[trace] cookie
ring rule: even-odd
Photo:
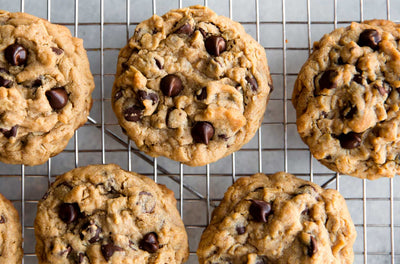
[[[23,254],[22,243],[22,235],[21,226],[17,210],[14,207],[12,203],[8,200],[0,193],[0,263],[7,263],[18,264],[22,263]]]
[[[139,149],[154,157],[161,155],[191,166],[201,166],[215,161],[228,155],[237,150],[251,139],[261,124],[271,89],[272,84],[264,48],[245,32],[240,24],[217,14],[204,6],[193,6],[188,8],[172,10],[161,17],[156,15],[138,25],[128,44],[119,53],[117,71],[112,94],[112,105],[119,122],[125,132],[136,144]]]
[[[297,129],[303,141],[308,145],[313,156],[328,168],[341,173],[362,178],[373,179],[381,177],[391,177],[400,172],[400,137],[399,133],[400,115],[400,49],[400,26],[385,20],[371,20],[360,24],[353,22],[350,26],[338,29],[324,36],[319,42],[315,43],[313,52],[302,68],[296,81],[293,93],[292,101],[297,114]]]
[[[200,264],[223,263],[245,263],[249,264],[272,263],[342,263],[353,263],[354,254],[352,247],[356,237],[356,232],[344,199],[336,190],[326,190],[313,183],[297,178],[290,174],[281,172],[272,175],[256,174],[250,177],[244,177],[239,179],[227,190],[221,203],[213,212],[210,224],[203,233],[197,253]]]
[[[47,21],[25,13],[11,13],[0,10],[0,33],[1,37],[0,50],[0,161],[15,164],[36,165],[44,163],[51,157],[56,155],[64,149],[75,130],[86,122],[92,102],[91,93],[94,88],[94,82],[91,74],[87,57],[82,40],[71,36],[70,32],[66,27],[52,24]]]
[[[176,202],[173,192],[161,184],[157,184],[149,178],[135,173],[122,170],[118,165],[93,165],[75,169],[63,175],[59,176],[39,203],[34,226],[37,243],[36,252],[40,263],[77,263],[81,264],[98,263],[160,263],[182,263],[188,258],[188,242],[185,228],[176,208]]]

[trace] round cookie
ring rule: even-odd
[[[398,132],[400,121],[400,46],[400,26],[385,20],[372,20],[360,24],[354,22],[346,28],[340,28],[324,36],[320,41],[315,43],[313,52],[300,71],[294,88],[292,101],[297,113],[297,129],[303,141],[308,145],[313,156],[330,169],[345,174],[362,178],[375,179],[381,177],[391,177],[400,172],[400,137]]]
[[[272,84],[264,48],[245,32],[240,24],[217,14],[204,6],[193,6],[188,8],[172,10],[161,17],[156,15],[138,25],[127,46],[121,49],[118,60],[117,72],[112,93],[112,105],[119,122],[126,134],[135,142],[139,149],[152,156],[164,156],[191,166],[201,166],[215,161],[228,155],[237,150],[251,139],[261,124],[271,89]]]
[[[23,254],[22,245],[22,235],[21,226],[17,210],[14,207],[12,203],[8,200],[0,193],[0,263],[7,263],[18,264],[22,263]]]
[[[250,177],[244,177],[237,180],[227,191],[219,206],[213,211],[211,222],[202,235],[197,253],[200,264],[207,263],[245,263],[249,264],[270,263],[282,264],[291,263],[353,263],[354,256],[352,247],[356,237],[356,232],[344,199],[336,190],[326,190],[313,183],[299,179],[288,173],[279,172],[272,175],[256,174]]]
[[[94,82],[91,74],[87,57],[82,40],[71,36],[70,32],[66,27],[52,24],[47,21],[25,13],[11,13],[0,10],[0,32],[1,36],[0,51],[0,161],[15,164],[36,165],[44,163],[51,157],[56,155],[64,149],[75,130],[86,122],[92,102],[91,93],[94,88]]]
[[[77,263],[81,264],[98,263],[150,263],[182,263],[188,258],[188,242],[185,228],[176,208],[176,201],[172,192],[163,185],[157,184],[149,178],[135,173],[122,170],[118,165],[94,165],[75,169],[63,175],[59,176],[39,203],[34,226],[37,243],[36,252],[40,263]]]

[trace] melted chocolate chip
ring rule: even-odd
[[[125,109],[124,112],[124,117],[127,121],[136,122],[140,120],[142,116],[142,108],[135,105]]]
[[[175,31],[176,34],[185,34],[190,36],[193,32],[194,30],[193,26],[189,23],[187,23],[185,24]]]
[[[155,93],[147,93],[146,91],[140,90],[137,93],[137,94],[139,101],[143,103],[144,100],[151,100],[153,105],[157,103],[159,99],[157,94]]]
[[[203,38],[206,38],[207,37],[207,33],[203,28],[199,28],[200,33],[202,34]]]
[[[215,56],[219,56],[220,54],[226,50],[226,43],[225,39],[219,36],[211,36],[205,39],[205,47],[208,53]]]
[[[6,222],[4,216],[1,216],[0,219],[0,224],[4,224]]]
[[[373,50],[377,50],[379,48],[379,44],[382,39],[381,35],[380,34],[377,30],[373,29],[366,29],[361,33],[358,41],[358,45],[361,46],[367,46],[373,49]]]
[[[337,71],[333,70],[328,70],[324,72],[319,80],[319,86],[320,90],[325,89],[333,89],[337,87],[337,84],[335,80],[334,80],[337,75],[338,75]]]
[[[0,132],[4,134],[3,135],[7,138],[16,137],[18,128],[18,125],[14,126],[9,130],[4,129],[0,128]]]
[[[207,98],[207,88],[205,87],[204,86],[201,90],[200,94],[197,93],[196,96],[197,100],[203,100]]]
[[[236,229],[237,233],[240,235],[245,233],[246,228],[243,226],[237,226]]]
[[[68,224],[73,222],[78,219],[78,218],[80,211],[79,205],[76,203],[64,203],[60,205],[60,206],[58,215],[62,221]]]
[[[154,253],[158,251],[159,247],[159,243],[157,238],[157,234],[153,232],[146,234],[140,242],[139,248],[146,251],[150,253]]]
[[[102,254],[106,261],[109,261],[113,254],[117,251],[123,251],[123,248],[122,248],[111,243],[109,244],[103,245],[101,246],[101,250]]]
[[[166,96],[173,97],[178,95],[183,89],[183,85],[181,80],[177,75],[171,74],[169,74],[162,78],[162,79],[160,83],[160,88],[164,95]]]
[[[80,233],[80,237],[82,241],[85,237],[86,236],[88,236],[88,242],[92,244],[96,242],[100,241],[100,234],[102,231],[101,227],[100,227],[94,223],[93,219],[92,221],[91,221],[87,223],[82,226],[82,230]]]
[[[272,208],[271,204],[262,200],[251,200],[251,204],[249,210],[250,214],[253,218],[254,220],[258,222],[262,222],[267,223],[268,219],[268,217],[272,212]]]
[[[155,58],[155,62],[157,66],[160,70],[163,69],[163,66],[159,60]]]
[[[318,249],[316,240],[314,236],[311,236],[310,239],[310,243],[307,248],[307,254],[310,258],[311,257],[318,252]]]
[[[9,46],[5,49],[5,57],[8,62],[12,65],[15,66],[19,66],[25,64],[27,59],[27,50],[21,45],[17,43],[16,43]]]
[[[53,52],[57,55],[60,55],[64,52],[63,49],[55,47],[53,47],[51,48]]]
[[[46,91],[46,96],[48,100],[51,107],[55,110],[59,110],[61,109],[67,104],[68,100],[68,95],[64,87],[59,87]]]
[[[214,128],[212,124],[208,122],[202,121],[198,121],[193,127],[191,131],[191,132],[194,142],[198,143],[202,143],[207,145],[212,137],[214,136]]]
[[[0,77],[0,87],[2,87],[9,88],[12,84],[13,82],[10,80],[6,79],[1,76]]]
[[[258,85],[257,80],[253,77],[251,77],[247,76],[246,79],[247,82],[249,83],[252,90],[252,91],[256,92],[258,89]]]
[[[345,149],[351,149],[356,148],[360,146],[362,141],[361,136],[361,134],[353,132],[349,132],[348,134],[341,134],[338,138],[340,142],[341,147]]]

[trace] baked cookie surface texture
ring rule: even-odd
[[[183,263],[188,257],[188,244],[187,235],[182,221],[176,208],[176,201],[172,191],[144,176],[135,173],[122,170],[118,165],[93,165],[75,169],[57,178],[38,205],[37,216],[35,220],[36,252],[40,263],[80,263],[84,264],[95,263],[124,263],[128,264],[139,263],[155,263],[159,264],[170,263]]]
[[[11,202],[5,198],[1,193],[0,196],[0,263],[18,264],[22,263],[23,254],[22,245],[22,236],[21,225],[19,219],[18,213]]]
[[[354,256],[352,247],[356,237],[356,232],[344,199],[336,190],[324,189],[313,183],[299,179],[288,173],[280,172],[272,175],[256,174],[250,177],[243,177],[239,179],[227,190],[221,203],[213,212],[210,224],[203,233],[197,253],[200,264],[206,263],[235,264],[244,263],[249,264],[272,263],[276,264],[323,263],[353,263]]]
[[[213,162],[237,150],[251,139],[261,124],[272,86],[264,48],[245,32],[240,24],[217,14],[204,6],[193,6],[188,8],[172,10],[161,17],[156,15],[138,25],[127,46],[120,51],[118,61],[117,72],[112,94],[113,109],[125,133],[135,142],[139,149],[152,156],[164,156],[191,166],[199,166]]]
[[[400,136],[399,132],[400,116],[400,26],[385,20],[371,20],[360,24],[354,22],[346,28],[340,28],[326,35],[318,42],[314,44],[314,50],[310,57],[301,69],[295,84],[292,101],[297,113],[297,129],[302,139],[309,147],[314,157],[330,169],[345,174],[362,178],[375,179],[381,177],[391,177],[400,172]]]
[[[56,155],[64,149],[75,130],[86,122],[92,102],[91,93],[94,88],[94,82],[91,74],[87,57],[82,40],[71,36],[70,32],[66,27],[52,24],[47,21],[25,13],[11,13],[4,11],[0,11],[0,32],[1,36],[0,51],[0,161],[15,164],[36,165],[44,163],[51,157]]]

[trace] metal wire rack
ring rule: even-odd
[[[297,135],[294,114],[290,100],[292,87],[298,71],[311,51],[313,41],[337,27],[346,26],[351,22],[374,18],[391,19],[396,22],[400,21],[400,0],[208,0],[40,0],[22,0],[18,1],[0,0],[0,9],[27,12],[67,26],[74,35],[84,39],[96,85],[93,108],[87,123],[77,131],[64,151],[41,166],[30,167],[0,164],[0,192],[13,201],[20,212],[24,238],[25,263],[37,263],[34,248],[33,222],[38,201],[56,176],[78,166],[93,164],[116,163],[128,170],[133,170],[146,175],[174,190],[178,201],[178,206],[189,236],[191,253],[188,263],[197,263],[195,252],[202,232],[209,220],[213,208],[217,205],[226,189],[238,177],[250,175],[257,172],[272,173],[283,170],[330,188],[336,188],[345,196],[359,235],[355,245],[355,263],[400,263],[400,182],[398,178],[377,180],[372,182],[339,175],[328,170],[315,161]],[[275,87],[262,125],[254,139],[238,152],[213,164],[198,168],[193,168],[162,158],[152,158],[138,151],[120,130],[110,106],[110,95],[118,52],[132,34],[136,24],[154,14],[163,14],[168,10],[194,4],[202,4],[210,7],[219,13],[242,23],[248,32],[265,47]]]

